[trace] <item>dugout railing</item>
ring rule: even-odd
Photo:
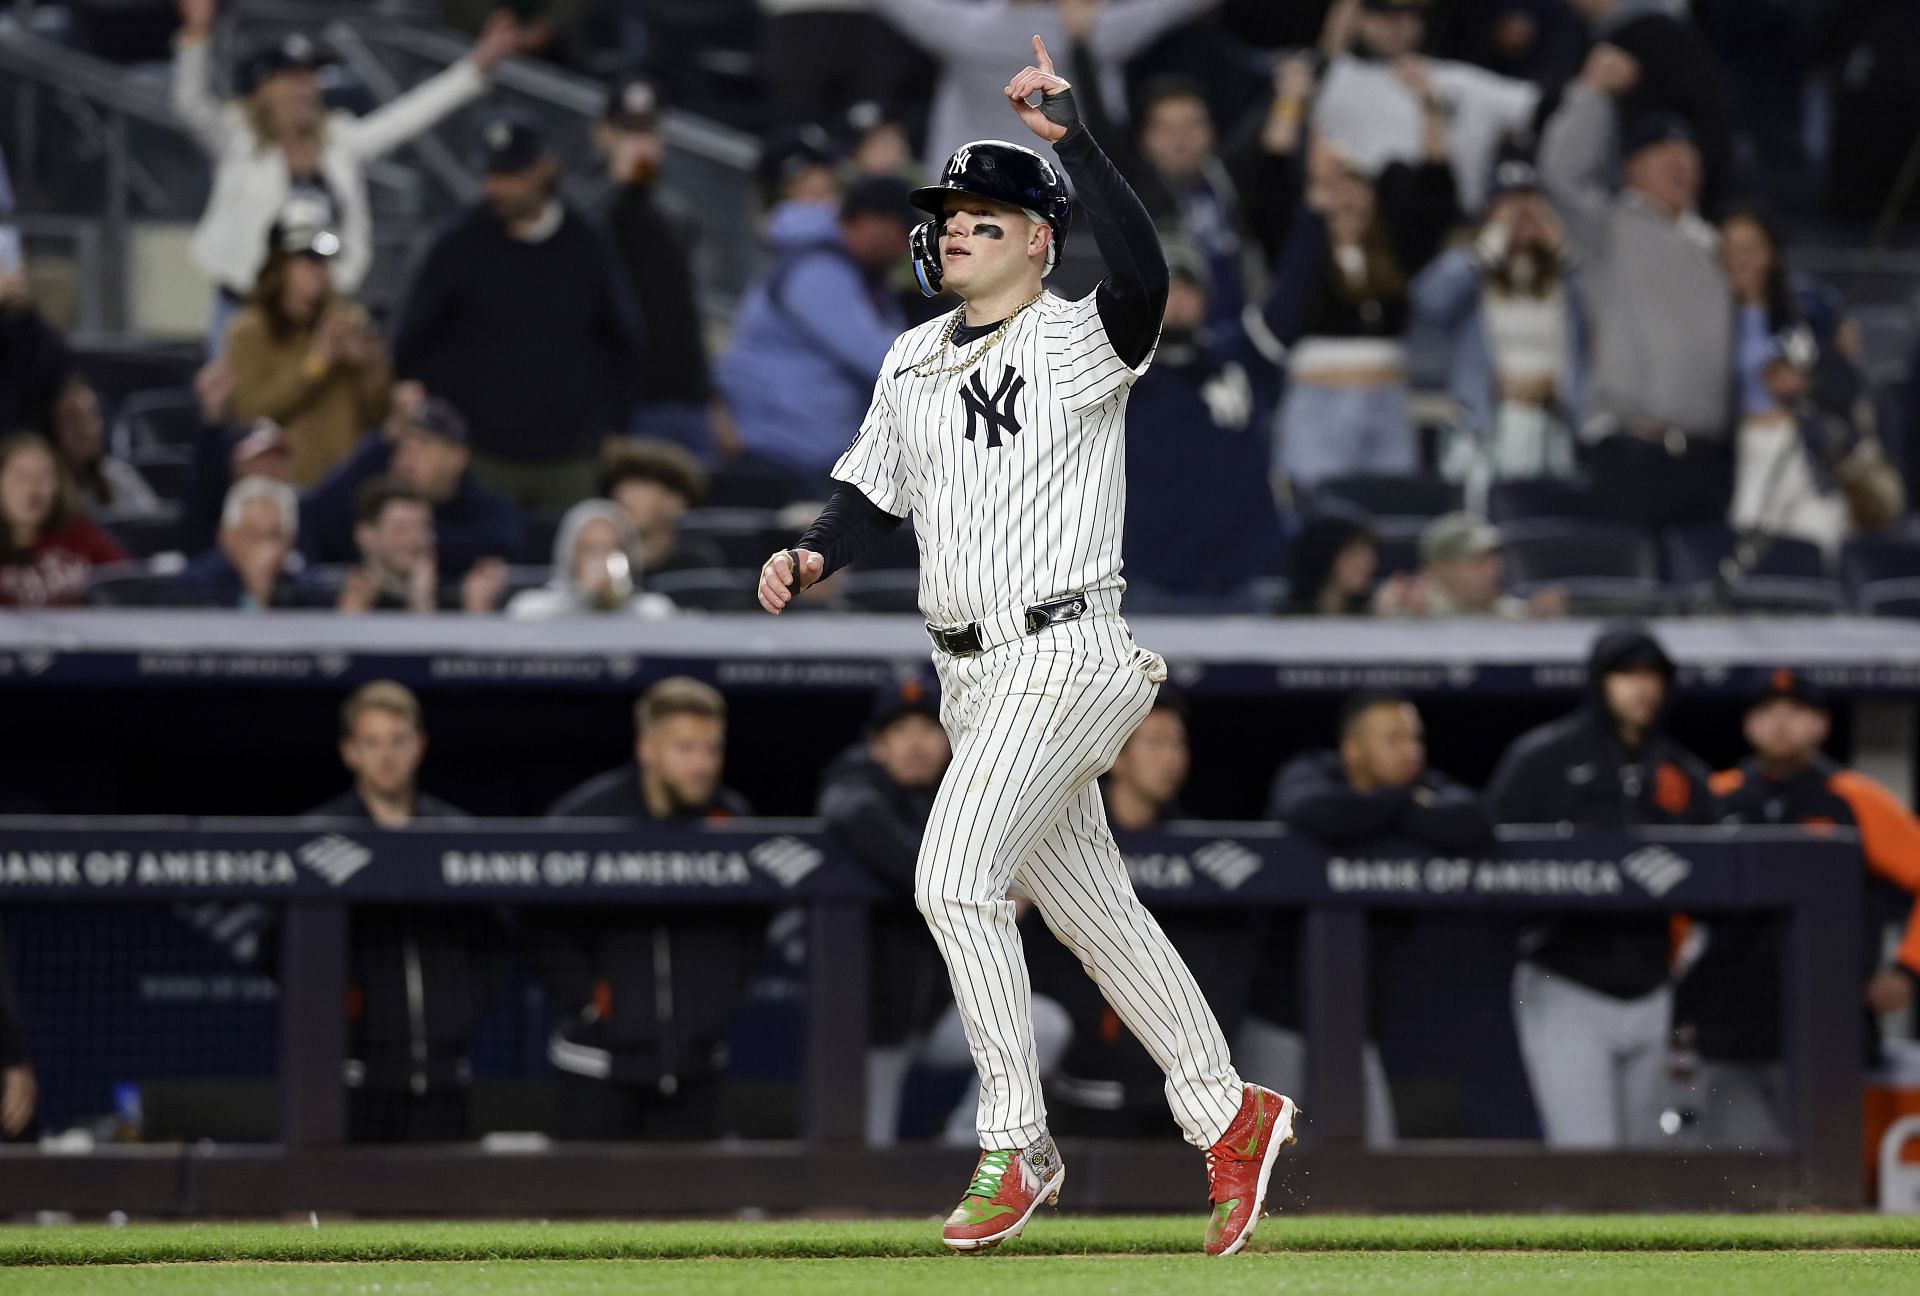
[[[106,1145],[78,1154],[0,1146],[0,1213],[42,1210],[169,1215],[238,1215],[314,1211],[396,1214],[620,1214],[819,1210],[939,1211],[968,1162],[964,1151],[921,1144],[871,1151],[861,1144],[867,962],[864,910],[876,891],[809,821],[745,821],[719,828],[610,831],[513,822],[398,833],[273,821],[12,820],[0,821],[0,901],[29,922],[35,905],[249,901],[278,909],[279,1143],[267,1145]],[[1860,854],[1849,836],[1727,829],[1593,837],[1519,829],[1479,856],[1443,859],[1412,845],[1335,856],[1268,826],[1212,823],[1123,840],[1141,894],[1155,909],[1297,910],[1302,916],[1300,977],[1311,1097],[1301,1150],[1287,1163],[1276,1205],[1327,1209],[1762,1208],[1794,1202],[1849,1207],[1861,1202]],[[581,1144],[502,1152],[471,1144],[361,1146],[344,1144],[348,906],[358,903],[652,906],[737,904],[805,909],[809,955],[797,1139],[713,1144]],[[1368,1028],[1369,915],[1376,912],[1784,914],[1781,990],[1792,1143],[1790,1152],[1550,1152],[1535,1144],[1438,1142],[1362,1147],[1361,1059]],[[1075,1207],[1111,1210],[1183,1209],[1200,1200],[1199,1158],[1171,1137],[1154,1142],[1073,1141]]]

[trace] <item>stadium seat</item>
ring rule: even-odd
[[[1411,517],[1429,519],[1462,508],[1462,491],[1458,484],[1427,475],[1356,475],[1326,480],[1313,490],[1316,496],[1341,501],[1376,517]]]
[[[1673,600],[1659,579],[1655,546],[1639,529],[1620,524],[1576,519],[1535,519],[1501,527],[1507,576],[1514,593],[1524,597],[1545,586],[1554,585],[1566,590],[1570,611],[1578,615],[1656,615],[1669,610]]]
[[[1920,595],[1920,539],[1880,537],[1862,537],[1847,542],[1841,552],[1841,577],[1857,610],[1873,615],[1908,615],[1891,609],[1904,605],[1902,601]]]
[[[183,500],[191,483],[194,466],[194,454],[190,448],[158,447],[144,450],[135,450],[127,459],[146,482],[163,501],[176,502]]]
[[[1418,540],[1431,519],[1417,517],[1400,516],[1375,519],[1373,526],[1377,542],[1378,576],[1383,579],[1392,575],[1417,571],[1421,565],[1418,550]]]
[[[1830,576],[1820,548],[1810,542],[1786,537],[1765,537],[1744,545],[1728,525],[1707,525],[1670,528],[1661,538],[1669,579],[1682,601],[1697,611],[1723,610],[1831,614],[1844,606],[1844,595],[1839,583]]]
[[[529,565],[548,566],[552,563],[553,549],[563,517],[561,513],[539,511],[528,513],[522,551],[514,556],[517,561]]]
[[[113,420],[110,442],[117,454],[128,457],[147,450],[193,447],[203,429],[203,422],[197,398],[191,389],[160,388],[133,392],[121,401]]]
[[[782,464],[757,456],[749,455],[719,466],[711,473],[705,506],[712,508],[747,508],[776,509],[805,498],[810,493],[798,475]]]
[[[96,607],[145,608],[193,606],[203,601],[180,588],[177,574],[152,572],[144,564],[128,563],[102,569],[90,581],[86,594],[87,605]]]
[[[685,513],[678,524],[681,536],[688,539],[703,538],[716,544],[730,567],[757,570],[772,550],[793,541],[789,530],[778,526],[776,513],[770,509],[746,508],[704,508]]]
[[[111,422],[125,399],[135,393],[164,389],[191,392],[196,373],[205,359],[199,343],[184,346],[75,349],[72,359],[73,367],[93,387],[101,402],[103,416]]]
[[[161,513],[116,518],[111,515],[100,517],[100,524],[115,537],[133,558],[140,559],[171,551],[175,546],[180,524],[179,508],[171,506]]]
[[[854,610],[878,613],[918,613],[918,570],[896,569],[870,569],[866,570],[849,570],[839,573],[840,593],[845,603]]]
[[[651,592],[662,594],[684,609],[717,612],[751,611],[756,608],[757,567],[743,569],[703,568],[661,573],[646,579],[645,588]]]
[[[1584,479],[1543,478],[1503,479],[1493,483],[1489,490],[1487,509],[1489,520],[1501,524],[1531,519],[1556,518],[1604,518],[1601,503]]]

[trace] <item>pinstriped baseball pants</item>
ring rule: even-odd
[[[1110,832],[1096,779],[1111,766],[1125,740],[1148,712],[1166,667],[1158,655],[1136,647],[1119,617],[1096,616],[1052,628],[974,657],[935,656],[942,687],[942,719],[955,753],[936,799],[917,862],[915,897],[946,962],[981,1085],[977,1129],[982,1148],[1025,1148],[1045,1132],[1045,1112],[1035,1060],[1029,976],[1007,889],[1015,884],[1030,897],[1055,935],[1079,958],[1117,1014],[1165,1072],[1168,1103],[1188,1142],[1203,1149],[1215,1143],[1239,1110],[1243,1092],[1221,1030],[1187,967],[1137,896]]]

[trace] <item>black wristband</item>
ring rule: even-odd
[[[1055,93],[1043,93],[1039,106],[1041,112],[1051,123],[1070,129],[1081,120],[1072,89],[1068,87]]]

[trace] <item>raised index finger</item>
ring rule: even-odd
[[[1054,65],[1041,37],[1036,33],[1032,39],[1037,65],[1040,71],[1049,76],[1055,76]]]

